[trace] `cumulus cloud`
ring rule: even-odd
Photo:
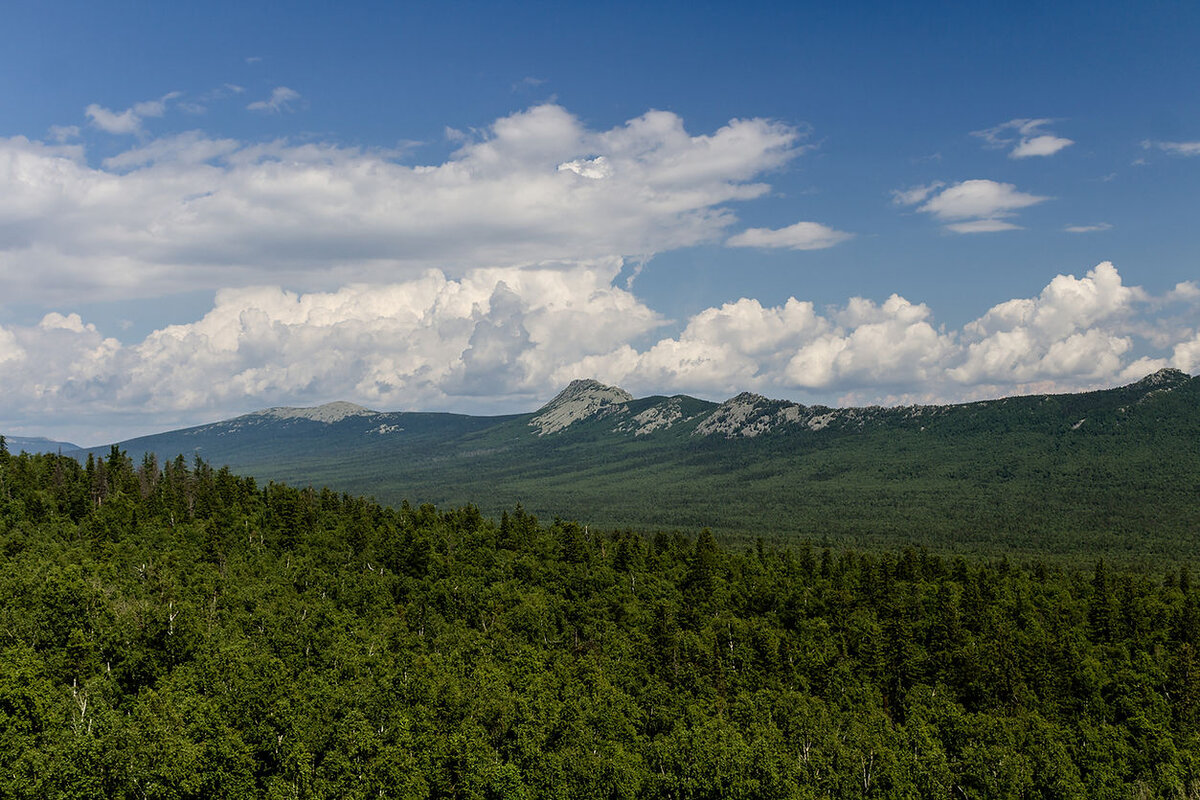
[[[726,240],[726,245],[732,247],[752,247],[759,248],[803,250],[825,249],[852,238],[853,234],[842,232],[816,222],[798,222],[780,229],[750,228]]]
[[[1012,148],[1009,153],[1009,158],[1016,159],[1038,156],[1048,156],[1053,155],[1073,144],[1072,140],[1040,130],[1054,121],[1050,119],[1014,119],[991,128],[970,133],[984,140],[985,146],[994,149]]]
[[[790,383],[798,387],[814,388],[894,385],[898,383],[923,383],[937,376],[943,360],[954,350],[952,338],[936,330],[929,322],[930,310],[924,304],[913,304],[894,293],[881,306],[860,298],[853,299],[841,315],[843,325],[800,349],[789,363],[785,375]]]
[[[1195,303],[1200,301],[1200,284],[1194,281],[1185,281],[1177,283],[1169,293],[1164,298],[1166,302],[1186,302]]]
[[[20,346],[14,333],[0,326],[0,364],[7,362],[18,362],[26,359],[26,351]]]
[[[603,358],[592,358],[585,368],[592,369],[614,381],[648,389],[652,385],[676,386],[690,391],[729,393],[760,387],[783,372],[791,355],[807,340],[819,335],[829,328],[829,322],[816,312],[812,303],[791,298],[781,307],[764,307],[756,300],[744,298],[735,302],[704,310],[693,317],[677,337],[662,339],[640,354],[628,348]]]
[[[279,113],[292,110],[292,104],[301,99],[300,93],[288,87],[280,86],[274,88],[269,98],[252,102],[247,105],[247,110],[271,113]]]
[[[330,292],[295,293],[273,286],[221,290],[207,313],[193,322],[161,328],[135,343],[120,343],[74,313],[51,312],[33,327],[0,326],[0,408],[12,416],[36,412],[43,419],[89,419],[136,407],[141,415],[123,435],[237,413],[270,405],[316,403],[341,398],[384,409],[407,408],[489,412],[529,410],[572,378],[593,376],[641,394],[687,392],[720,399],[745,390],[824,403],[840,395],[861,403],[919,399],[940,402],[1034,391],[1069,391],[1133,380],[1165,365],[1191,371],[1200,368],[1200,330],[1153,317],[1166,303],[1195,303],[1200,291],[1188,281],[1158,299],[1124,282],[1112,263],[1101,263],[1081,277],[1058,275],[1035,297],[1005,300],[957,331],[938,326],[933,308],[894,294],[881,301],[858,297],[825,309],[795,298],[773,307],[748,298],[702,310],[673,335],[662,336],[665,319],[617,284],[623,260],[608,259],[474,270],[457,279],[435,269],[399,282],[349,285]]]
[[[1143,149],[1157,149],[1172,155],[1188,157],[1200,155],[1200,141],[1155,141],[1147,140],[1142,142]]]
[[[973,179],[947,186],[939,182],[920,187],[892,192],[895,202],[901,205],[914,205],[921,203],[917,210],[931,215],[945,224],[947,229],[957,233],[975,233],[1013,230],[1021,227],[1009,221],[1017,210],[1041,203],[1049,198],[1018,191],[1014,185],[983,179]]]
[[[966,326],[963,332],[967,347],[965,363],[948,371],[951,378],[962,383],[1023,383],[1056,378],[1096,379],[1117,374],[1121,365],[1121,357],[1132,348],[1132,339],[1119,327],[1108,323],[1127,320],[1135,304],[1146,299],[1142,290],[1125,286],[1115,267],[1105,261],[1079,279],[1069,275],[1059,275],[1035,298],[1012,300],[993,307],[982,317]]]
[[[375,404],[436,406],[451,395],[528,393],[540,388],[562,361],[611,350],[661,325],[660,317],[612,282],[623,265],[617,258],[535,270],[514,268],[478,270],[456,281],[435,270],[397,285],[351,285],[335,292],[296,294],[274,286],[218,291],[213,308],[198,321],[160,328],[138,343],[127,346],[104,336],[77,315],[51,312],[35,327],[0,331],[0,359],[21,363],[3,374],[6,400],[32,399],[50,411],[63,411],[84,400],[110,410],[134,406],[153,411],[238,408],[246,403],[318,399],[347,394]]]
[[[1164,357],[1144,356],[1132,362],[1120,372],[1121,380],[1133,381],[1162,368],[1170,367],[1192,374],[1200,372],[1200,331],[1172,345],[1170,356]]]
[[[1174,347],[1170,362],[1173,367],[1189,373],[1200,372],[1200,332],[1199,332],[1189,340],[1178,343]]]
[[[591,356],[557,373],[560,378],[590,374],[642,391],[689,391],[716,397],[747,389],[787,397],[802,392],[835,393],[861,403],[912,400],[938,402],[1039,391],[1069,391],[1122,381],[1130,370],[1146,369],[1133,380],[1160,366],[1174,365],[1186,370],[1194,354],[1200,359],[1200,345],[1191,345],[1195,330],[1179,331],[1159,347],[1175,351],[1160,363],[1130,359],[1147,329],[1144,317],[1162,301],[1124,284],[1115,267],[1106,261],[1079,278],[1060,274],[1035,298],[1017,298],[997,305],[958,331],[936,326],[931,308],[894,294],[881,303],[865,298],[851,298],[845,305],[820,312],[810,303],[789,299],[783,306],[767,307],[747,298],[694,316],[678,336],[666,338],[641,351],[627,344],[607,354]],[[1167,297],[1188,299],[1190,283]]]
[[[270,142],[250,144],[189,133],[146,141],[93,167],[78,148],[57,148],[22,138],[0,139],[0,295],[11,301],[56,302],[86,293],[94,299],[115,299],[261,283],[291,283],[324,290],[355,281],[386,283],[439,267],[457,276],[472,268],[652,253],[724,239],[736,219],[728,204],[761,196],[770,189],[759,177],[798,156],[800,135],[793,127],[762,119],[737,119],[709,134],[690,134],[675,113],[652,111],[608,130],[592,130],[559,105],[542,105],[496,120],[488,129],[463,140],[456,151],[442,163],[408,166],[389,153],[315,143]]]

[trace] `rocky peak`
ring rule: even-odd
[[[336,401],[319,406],[307,408],[285,407],[274,407],[257,413],[261,415],[279,419],[303,419],[330,424],[355,416],[368,416],[379,413],[347,401]]]
[[[693,434],[703,436],[722,435],[728,438],[740,437],[753,437],[783,424],[796,422],[800,417],[801,406],[791,403],[772,401],[761,395],[748,392],[743,392],[723,403],[698,425]]]
[[[580,420],[609,414],[617,410],[626,403],[633,399],[632,395],[618,387],[606,385],[592,379],[578,379],[573,381],[552,400],[538,411],[528,425],[538,429],[538,436],[559,431]]]
[[[1177,386],[1190,380],[1190,376],[1181,370],[1172,368],[1163,368],[1132,384],[1133,387],[1147,389],[1168,389]]]

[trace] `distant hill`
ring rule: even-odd
[[[1200,555],[1200,380],[1176,370],[1163,370],[1127,387],[1077,394],[1023,396],[961,405],[849,408],[810,406],[744,393],[719,404],[682,395],[634,398],[623,390],[587,380],[573,382],[548,404],[533,413],[491,417],[439,413],[377,412],[346,402],[309,409],[274,408],[219,422],[118,443],[136,460],[151,452],[159,459],[195,456],[258,478],[370,495],[388,503],[475,504],[491,515],[520,503],[533,513],[566,515],[586,523],[649,530],[710,528],[727,539],[804,537],[863,546],[917,543],[941,550],[1069,555],[1080,553],[1159,561]]]
[[[71,443],[53,440],[43,437],[28,437],[5,435],[5,444],[9,451],[13,453],[27,452],[32,453],[56,453],[60,452],[65,455],[81,450],[79,446]]]

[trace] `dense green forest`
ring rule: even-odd
[[[519,507],[489,520],[475,508],[387,507],[349,495],[256,482],[197,462],[133,463],[119,450],[85,464],[57,455],[13,455],[0,447],[0,796],[19,798],[368,798],[1121,798],[1200,797],[1200,593],[1186,567],[1134,574],[1097,562],[1086,567],[938,555],[913,547],[868,552],[820,546],[722,548],[708,533],[643,535],[537,519]]]

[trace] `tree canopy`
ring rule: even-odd
[[[1150,576],[1098,562],[1088,568],[942,556],[916,547],[868,551],[826,548],[815,542],[730,550],[707,533],[642,535],[535,517],[517,505],[494,522],[474,508],[387,507],[347,494],[252,481],[198,461],[132,462],[118,449],[84,464],[54,455],[13,455],[0,447],[0,795],[8,797],[794,798],[1181,797],[1200,793],[1200,596],[1186,568]]]

